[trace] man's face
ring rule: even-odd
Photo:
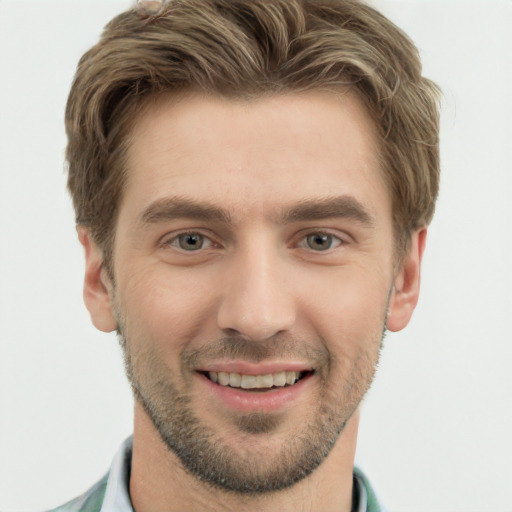
[[[327,455],[368,388],[374,374],[388,312],[392,316],[396,283],[390,197],[379,168],[374,128],[361,103],[351,94],[311,92],[270,97],[246,102],[192,95],[179,100],[166,97],[148,108],[137,121],[128,155],[128,176],[117,225],[113,265],[115,286],[110,286],[111,312],[121,331],[128,372],[136,396],[162,438],[190,472],[215,485],[239,492],[254,493],[287,487],[312,472]]]

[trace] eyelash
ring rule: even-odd
[[[214,239],[211,235],[205,234],[200,231],[189,230],[178,233],[169,238],[165,238],[160,245],[166,247],[171,246],[183,253],[199,253],[206,249],[221,247],[221,245],[216,243]],[[296,244],[297,236],[292,244],[299,248],[305,249],[314,253],[329,253],[333,250],[339,247],[348,244],[346,240],[326,230],[310,230],[300,234]],[[320,237],[318,238],[328,237],[332,243],[324,250],[314,250],[311,246],[307,247],[309,237]],[[201,246],[195,250],[188,250],[179,246],[181,238],[187,236],[201,238]],[[208,246],[203,246],[206,241]]]
[[[297,245],[302,245],[302,248],[308,249],[314,252],[328,252],[346,243],[343,239],[328,231],[310,231],[300,237],[300,243]],[[321,238],[328,237],[335,245],[329,247],[325,250],[316,251],[310,247],[304,245],[308,243],[310,237],[314,237]]]
[[[163,246],[172,246],[177,249],[184,252],[200,252],[200,250],[211,247],[217,245],[211,236],[205,234],[198,231],[185,231],[176,234],[169,238],[164,239],[162,243]],[[208,247],[203,247],[203,245],[196,250],[188,251],[178,246],[181,238],[186,236],[193,237],[201,237],[202,241],[208,241]]]

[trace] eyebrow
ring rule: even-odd
[[[329,197],[320,199],[304,200],[288,209],[284,209],[281,216],[281,222],[285,223],[325,219],[328,218],[348,218],[356,221],[367,227],[372,227],[375,223],[375,218],[358,200],[351,196],[346,195]]]
[[[231,224],[231,216],[227,211],[210,204],[186,198],[175,197],[158,200],[150,204],[140,215],[138,219],[138,224],[147,225],[168,221],[178,218],[189,218],[197,220],[210,221],[215,221],[227,224]]]
[[[375,223],[375,218],[357,199],[348,195],[302,200],[290,207],[282,209],[276,218],[279,224],[310,221],[332,218],[347,218],[352,219],[368,227],[372,227]],[[179,218],[184,218],[228,224],[232,224],[231,214],[226,209],[220,208],[207,202],[199,201],[190,198],[178,197],[172,197],[157,200],[152,203],[139,215],[137,224],[144,226],[173,220]]]

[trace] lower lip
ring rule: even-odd
[[[230,408],[243,412],[259,412],[274,411],[290,405],[297,400],[311,381],[313,374],[309,374],[293,385],[280,388],[275,388],[268,391],[257,391],[245,390],[241,388],[234,388],[217,384],[210,380],[204,374],[198,374],[203,383],[207,386],[210,393]]]

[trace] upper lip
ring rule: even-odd
[[[305,372],[314,370],[311,366],[304,362],[292,361],[278,361],[254,363],[243,361],[229,360],[231,361],[214,361],[209,363],[198,369],[198,371],[207,372],[214,372],[237,373],[247,375],[264,375],[277,373],[283,371]]]

